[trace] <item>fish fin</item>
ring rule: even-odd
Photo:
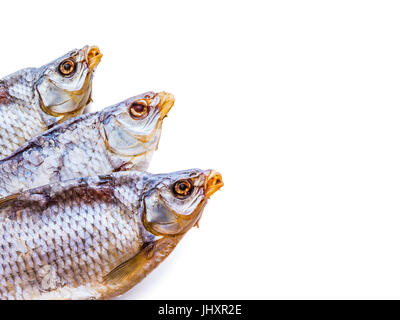
[[[2,198],[0,198],[0,207],[8,203],[9,202],[14,200],[20,196],[20,193],[15,193],[17,194],[13,194],[9,196]]]
[[[132,274],[137,272],[145,262],[147,258],[151,254],[155,247],[155,243],[153,242],[144,247],[138,254],[116,267],[104,277],[104,282],[108,284],[113,283],[119,283],[127,279]]]
[[[103,278],[103,282],[108,285],[116,285],[129,288],[139,282],[169,255],[181,239],[183,235],[177,235],[179,236],[168,237],[164,237],[148,244],[143,247],[140,252],[128,260],[116,267]]]

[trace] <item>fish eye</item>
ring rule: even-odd
[[[64,76],[68,76],[72,75],[75,71],[76,69],[76,65],[75,61],[71,58],[70,58],[63,60],[60,64],[58,69],[59,69],[60,74]]]
[[[174,184],[172,188],[175,195],[179,197],[185,197],[189,196],[192,192],[193,191],[193,187],[192,183],[188,180],[187,179],[183,179],[176,182]]]
[[[140,119],[144,117],[148,113],[148,109],[147,104],[146,104],[142,102],[133,102],[129,107],[129,112],[131,116],[135,119]]]

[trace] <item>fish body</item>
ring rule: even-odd
[[[223,185],[221,177],[218,173],[208,170],[193,169],[174,173],[154,175],[142,172],[130,171],[95,177],[76,179],[28,190],[0,201],[0,299],[107,299],[124,293],[140,281],[162,261],[167,257],[188,230],[199,221],[208,198]]]
[[[91,101],[92,81],[94,71],[102,56],[97,47],[86,47],[79,50],[74,50],[50,63],[38,68],[26,68],[0,79],[0,124],[0,159],[8,156],[27,141],[57,124],[82,113],[86,105]]]
[[[2,197],[36,187],[69,179],[110,173],[114,171],[122,171],[130,169],[145,170],[160,139],[162,124],[164,118],[174,103],[172,94],[148,92],[131,98],[98,112],[82,115],[56,126],[28,142],[10,156],[0,161],[0,197]]]

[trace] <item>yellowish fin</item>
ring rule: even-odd
[[[0,207],[7,204],[9,202],[14,200],[19,197],[20,193],[15,193],[17,194],[13,194],[9,196],[2,198],[0,198]]]
[[[123,285],[127,282],[135,284],[142,280],[146,275],[160,263],[170,254],[182,237],[183,236],[176,236],[172,237],[165,237],[147,245],[136,255],[115,268],[103,278],[105,284]]]

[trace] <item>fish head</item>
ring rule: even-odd
[[[174,104],[175,100],[172,94],[164,92],[158,93],[148,92],[141,95],[130,98],[114,106],[110,107],[105,110],[100,118],[102,135],[109,152],[126,157],[132,157],[134,163],[134,157],[137,157],[149,154],[156,150],[160,139],[163,121]]]
[[[53,123],[59,123],[82,113],[85,107],[91,100],[92,84],[93,74],[102,57],[99,49],[94,46],[86,46],[81,49],[76,49],[71,51],[65,55],[38,69],[38,74],[35,86],[40,106],[43,111]]]
[[[205,170],[193,169],[171,174],[154,176],[154,180],[149,183],[148,191],[145,193],[143,201],[144,205],[143,214],[143,223],[147,230],[155,235],[168,236],[180,235],[186,232],[192,227],[199,224],[198,223],[208,198],[224,185],[221,174],[213,170]]]

